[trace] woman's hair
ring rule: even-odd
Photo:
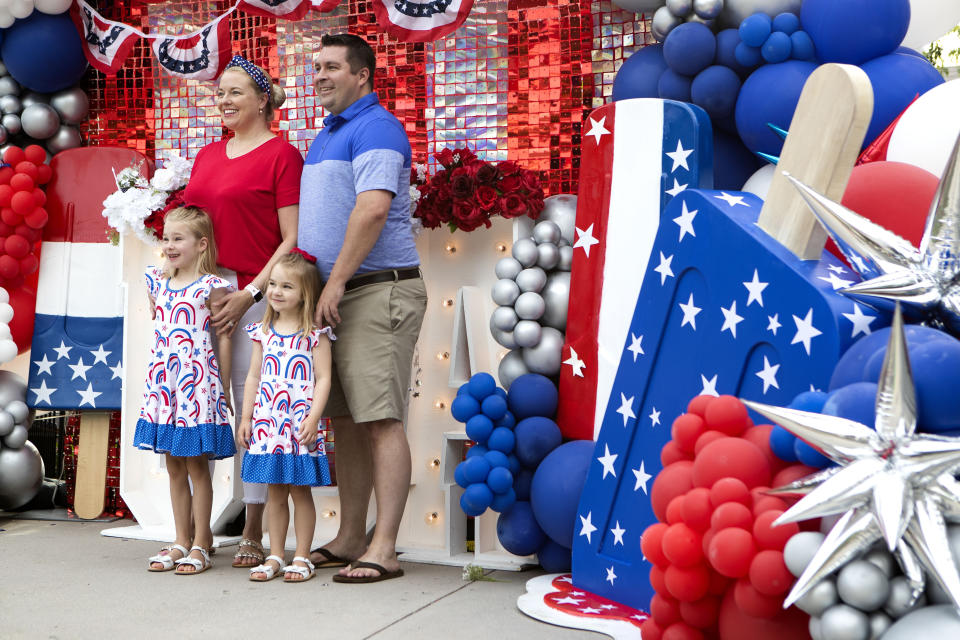
[[[267,95],[267,102],[263,112],[263,116],[267,122],[273,121],[274,111],[283,105],[286,99],[286,94],[283,88],[274,82],[270,75],[261,67],[251,62],[249,64],[261,72],[270,82],[270,89],[269,93],[265,92],[243,68],[239,67],[229,67],[226,71],[236,70],[244,74],[255,94],[258,98],[263,95]]]
[[[197,266],[200,274],[218,274],[217,261],[217,250],[214,238],[212,221],[206,212],[197,207],[184,206],[176,208],[167,213],[163,220],[165,226],[173,222],[185,224],[198,240],[202,238],[207,238],[207,246],[200,255]],[[165,263],[163,269],[164,276],[171,277],[176,275],[176,269],[170,270],[169,264]]]
[[[317,268],[298,254],[289,253],[280,257],[273,267],[280,266],[285,268],[290,276],[299,284],[302,296],[300,314],[299,331],[304,335],[308,335],[314,325],[313,320],[315,307],[320,295],[321,281]],[[263,320],[263,327],[270,327],[278,315],[268,303]]]

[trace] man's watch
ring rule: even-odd
[[[260,302],[263,298],[263,294],[252,282],[244,287],[244,290],[248,292],[252,295],[254,303]]]

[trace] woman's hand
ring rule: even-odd
[[[253,298],[247,290],[239,290],[222,296],[216,301],[211,303],[212,321],[214,328],[218,331],[227,331],[232,333],[236,328],[241,318],[253,304]]]

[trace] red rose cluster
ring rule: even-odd
[[[640,543],[646,559],[651,562],[650,581],[656,593],[650,604],[651,617],[642,625],[643,640],[700,640],[708,638],[739,640],[753,637],[806,638],[806,614],[793,607],[784,612],[782,600],[795,581],[783,562],[783,546],[799,529],[797,523],[773,527],[773,521],[789,507],[786,500],[765,494],[769,487],[783,485],[814,471],[802,465],[789,465],[775,457],[768,445],[772,425],[753,425],[743,404],[733,396],[698,396],[689,403],[687,411],[672,423],[672,439],[661,451],[662,470],[657,476],[650,494],[653,510],[659,522],[647,528]]]
[[[0,168],[0,285],[9,290],[20,287],[26,277],[37,271],[40,263],[33,250],[49,217],[45,209],[46,195],[39,185],[47,184],[53,175],[49,165],[44,164],[46,157],[44,149],[38,145],[30,145],[24,149],[10,146],[3,154],[4,167]]]
[[[152,231],[157,240],[163,240],[164,220],[167,213],[174,209],[185,205],[185,201],[183,196],[185,188],[176,191],[170,192],[163,207],[152,212],[144,219],[144,224],[145,228]]]
[[[437,228],[445,222],[451,230],[471,231],[483,225],[490,228],[490,217],[498,215],[508,219],[526,215],[535,219],[544,206],[544,193],[536,173],[519,167],[514,162],[504,161],[495,165],[479,159],[468,148],[456,149],[444,149],[433,156],[443,166],[428,180],[421,182],[414,169],[411,182],[416,185],[420,193],[414,216],[420,219],[424,227]]]

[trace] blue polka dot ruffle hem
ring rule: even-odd
[[[179,457],[190,457],[204,455],[212,459],[221,459],[235,456],[236,450],[233,433],[229,424],[217,424],[209,423],[186,427],[162,424],[140,419],[135,427],[134,446],[140,449],[164,453]]]
[[[327,457],[323,455],[316,456],[303,454],[297,455],[288,453],[264,454],[255,454],[247,453],[243,458],[241,475],[244,482],[274,484],[285,484],[303,486],[325,486],[331,484]]]

